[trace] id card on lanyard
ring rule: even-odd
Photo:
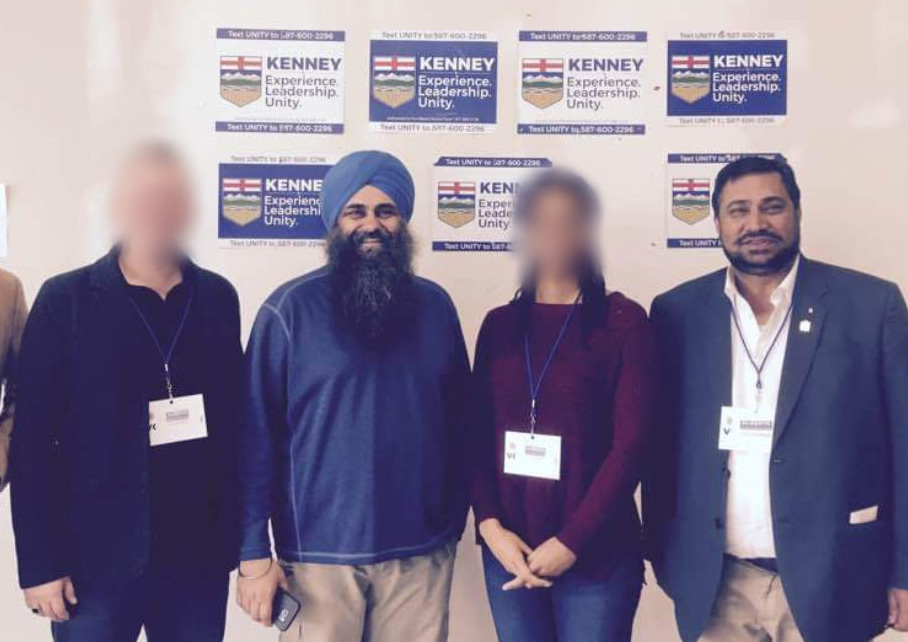
[[[534,379],[531,361],[529,331],[524,336],[524,353],[530,399],[529,432],[509,429],[505,433],[504,458],[503,467],[506,474],[553,480],[560,480],[562,438],[558,435],[537,433],[537,403],[542,384],[566,333],[579,302],[579,292],[563,323],[541,372],[538,381]]]
[[[541,434],[515,431],[506,431],[505,436],[504,465],[504,472],[508,474],[554,480],[560,480],[561,464],[561,437],[557,435],[545,435]]]
[[[719,440],[719,449],[724,450],[766,454],[771,453],[774,428],[774,417],[769,413],[739,408],[724,406],[721,413]]]
[[[207,438],[207,426],[205,414],[203,394],[195,394],[186,396],[156,400],[149,402],[149,440],[152,447],[180,442]]]
[[[149,428],[149,442],[152,447],[192,440],[208,438],[203,394],[174,397],[174,389],[170,369],[170,364],[174,350],[181,335],[193,301],[194,290],[190,289],[186,305],[177,328],[173,336],[168,351],[164,351],[153,329],[137,303],[130,296],[129,300],[146,329],[162,360],[164,379],[168,397],[150,401],[148,406]]]
[[[758,362],[748,346],[734,307],[732,309],[732,319],[746,356],[756,375],[756,403],[754,408],[723,406],[721,411],[718,449],[723,450],[759,454],[769,454],[772,449],[775,419],[772,410],[763,408],[762,402],[764,385],[763,380],[763,370],[787,325],[793,309],[793,302],[788,308],[781,324],[762,359]]]

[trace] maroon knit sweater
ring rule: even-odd
[[[577,570],[595,577],[606,577],[616,562],[628,555],[640,555],[640,523],[633,496],[642,472],[656,404],[656,354],[645,310],[619,293],[608,295],[608,313],[601,321],[585,328],[579,312],[575,314],[544,380],[537,401],[537,432],[562,436],[561,480],[555,481],[503,474],[505,430],[528,430],[530,403],[520,309],[515,303],[492,310],[484,320],[477,343],[474,375],[477,418],[473,440],[474,466],[471,497],[477,523],[494,516],[534,548],[554,535],[578,556]],[[530,350],[534,375],[537,379],[569,310],[569,305],[533,304],[530,315]]]

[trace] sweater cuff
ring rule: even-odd
[[[272,557],[271,541],[268,532],[268,520],[263,520],[258,523],[245,529],[239,553],[239,559],[241,562]]]
[[[27,568],[23,568],[21,563],[20,568],[19,582],[21,590],[37,587],[69,576],[69,573],[60,566],[53,564],[42,565],[40,568],[32,564]]]
[[[890,576],[889,588],[892,589],[908,590],[908,572],[904,569],[894,568]]]
[[[481,523],[487,519],[495,518],[500,520],[501,512],[496,501],[492,500],[484,499],[478,501],[474,501],[472,506],[474,517],[474,521],[477,529]]]
[[[273,556],[270,547],[263,548],[257,548],[245,549],[240,552],[239,560],[242,562],[268,558],[272,558]]]

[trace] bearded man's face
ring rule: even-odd
[[[335,227],[329,235],[327,244],[328,264],[332,280],[332,297],[335,311],[341,322],[361,338],[369,342],[388,337],[405,323],[412,303],[412,265],[413,241],[406,224],[392,199],[375,187],[367,186],[355,194],[344,207]]]

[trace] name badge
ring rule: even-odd
[[[774,426],[774,417],[767,413],[748,409],[725,406],[722,410],[721,415],[718,448],[722,450],[767,454],[771,452]]]
[[[504,472],[508,474],[554,480],[560,480],[561,458],[561,437],[554,435],[533,434],[526,432],[506,431],[505,436],[504,461]]]
[[[152,447],[204,438],[208,437],[203,394],[192,395],[151,401],[149,405],[149,433],[150,443]]]

